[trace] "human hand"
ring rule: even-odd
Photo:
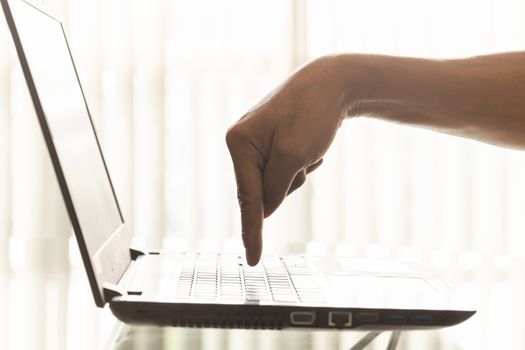
[[[262,252],[262,233],[263,219],[271,215],[279,206],[285,197],[301,186],[306,181],[306,175],[321,165],[323,156],[329,147],[346,113],[344,80],[339,70],[335,55],[318,59],[308,64],[297,71],[253,108],[228,130],[226,140],[233,162],[237,185],[237,192],[241,213],[243,243],[246,250],[246,257],[249,265],[257,265]]]

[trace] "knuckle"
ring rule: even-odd
[[[239,138],[239,134],[238,127],[234,125],[235,126],[230,127],[226,133],[225,140],[228,147],[230,149],[238,142]]]
[[[244,209],[251,206],[252,205],[262,202],[263,199],[262,196],[257,196],[246,192],[241,189],[237,189],[237,198],[241,209]]]
[[[230,151],[230,152],[240,148],[245,146],[248,141],[249,143],[250,136],[249,132],[244,128],[237,124],[228,129],[226,133],[226,138],[225,136],[226,143]]]

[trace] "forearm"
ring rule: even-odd
[[[525,149],[525,53],[509,53],[450,60],[433,60],[399,57],[352,54],[337,56],[338,64],[345,71],[348,117],[364,115],[394,122],[434,129],[446,133],[475,139],[508,147]]]

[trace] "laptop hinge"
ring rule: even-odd
[[[131,248],[130,249],[130,255],[132,260],[136,260],[137,257],[146,254],[142,251],[137,249]]]
[[[125,295],[124,294],[124,292],[120,290],[118,286],[111,283],[105,282],[103,285],[103,294],[105,302],[109,302],[113,299],[117,297]]]

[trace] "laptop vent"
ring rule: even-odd
[[[260,329],[282,329],[283,325],[283,318],[278,315],[257,314],[253,313],[249,314],[243,313],[242,314],[225,312],[212,313],[208,312],[174,312],[172,319],[172,326],[181,327],[214,328],[227,328]]]

